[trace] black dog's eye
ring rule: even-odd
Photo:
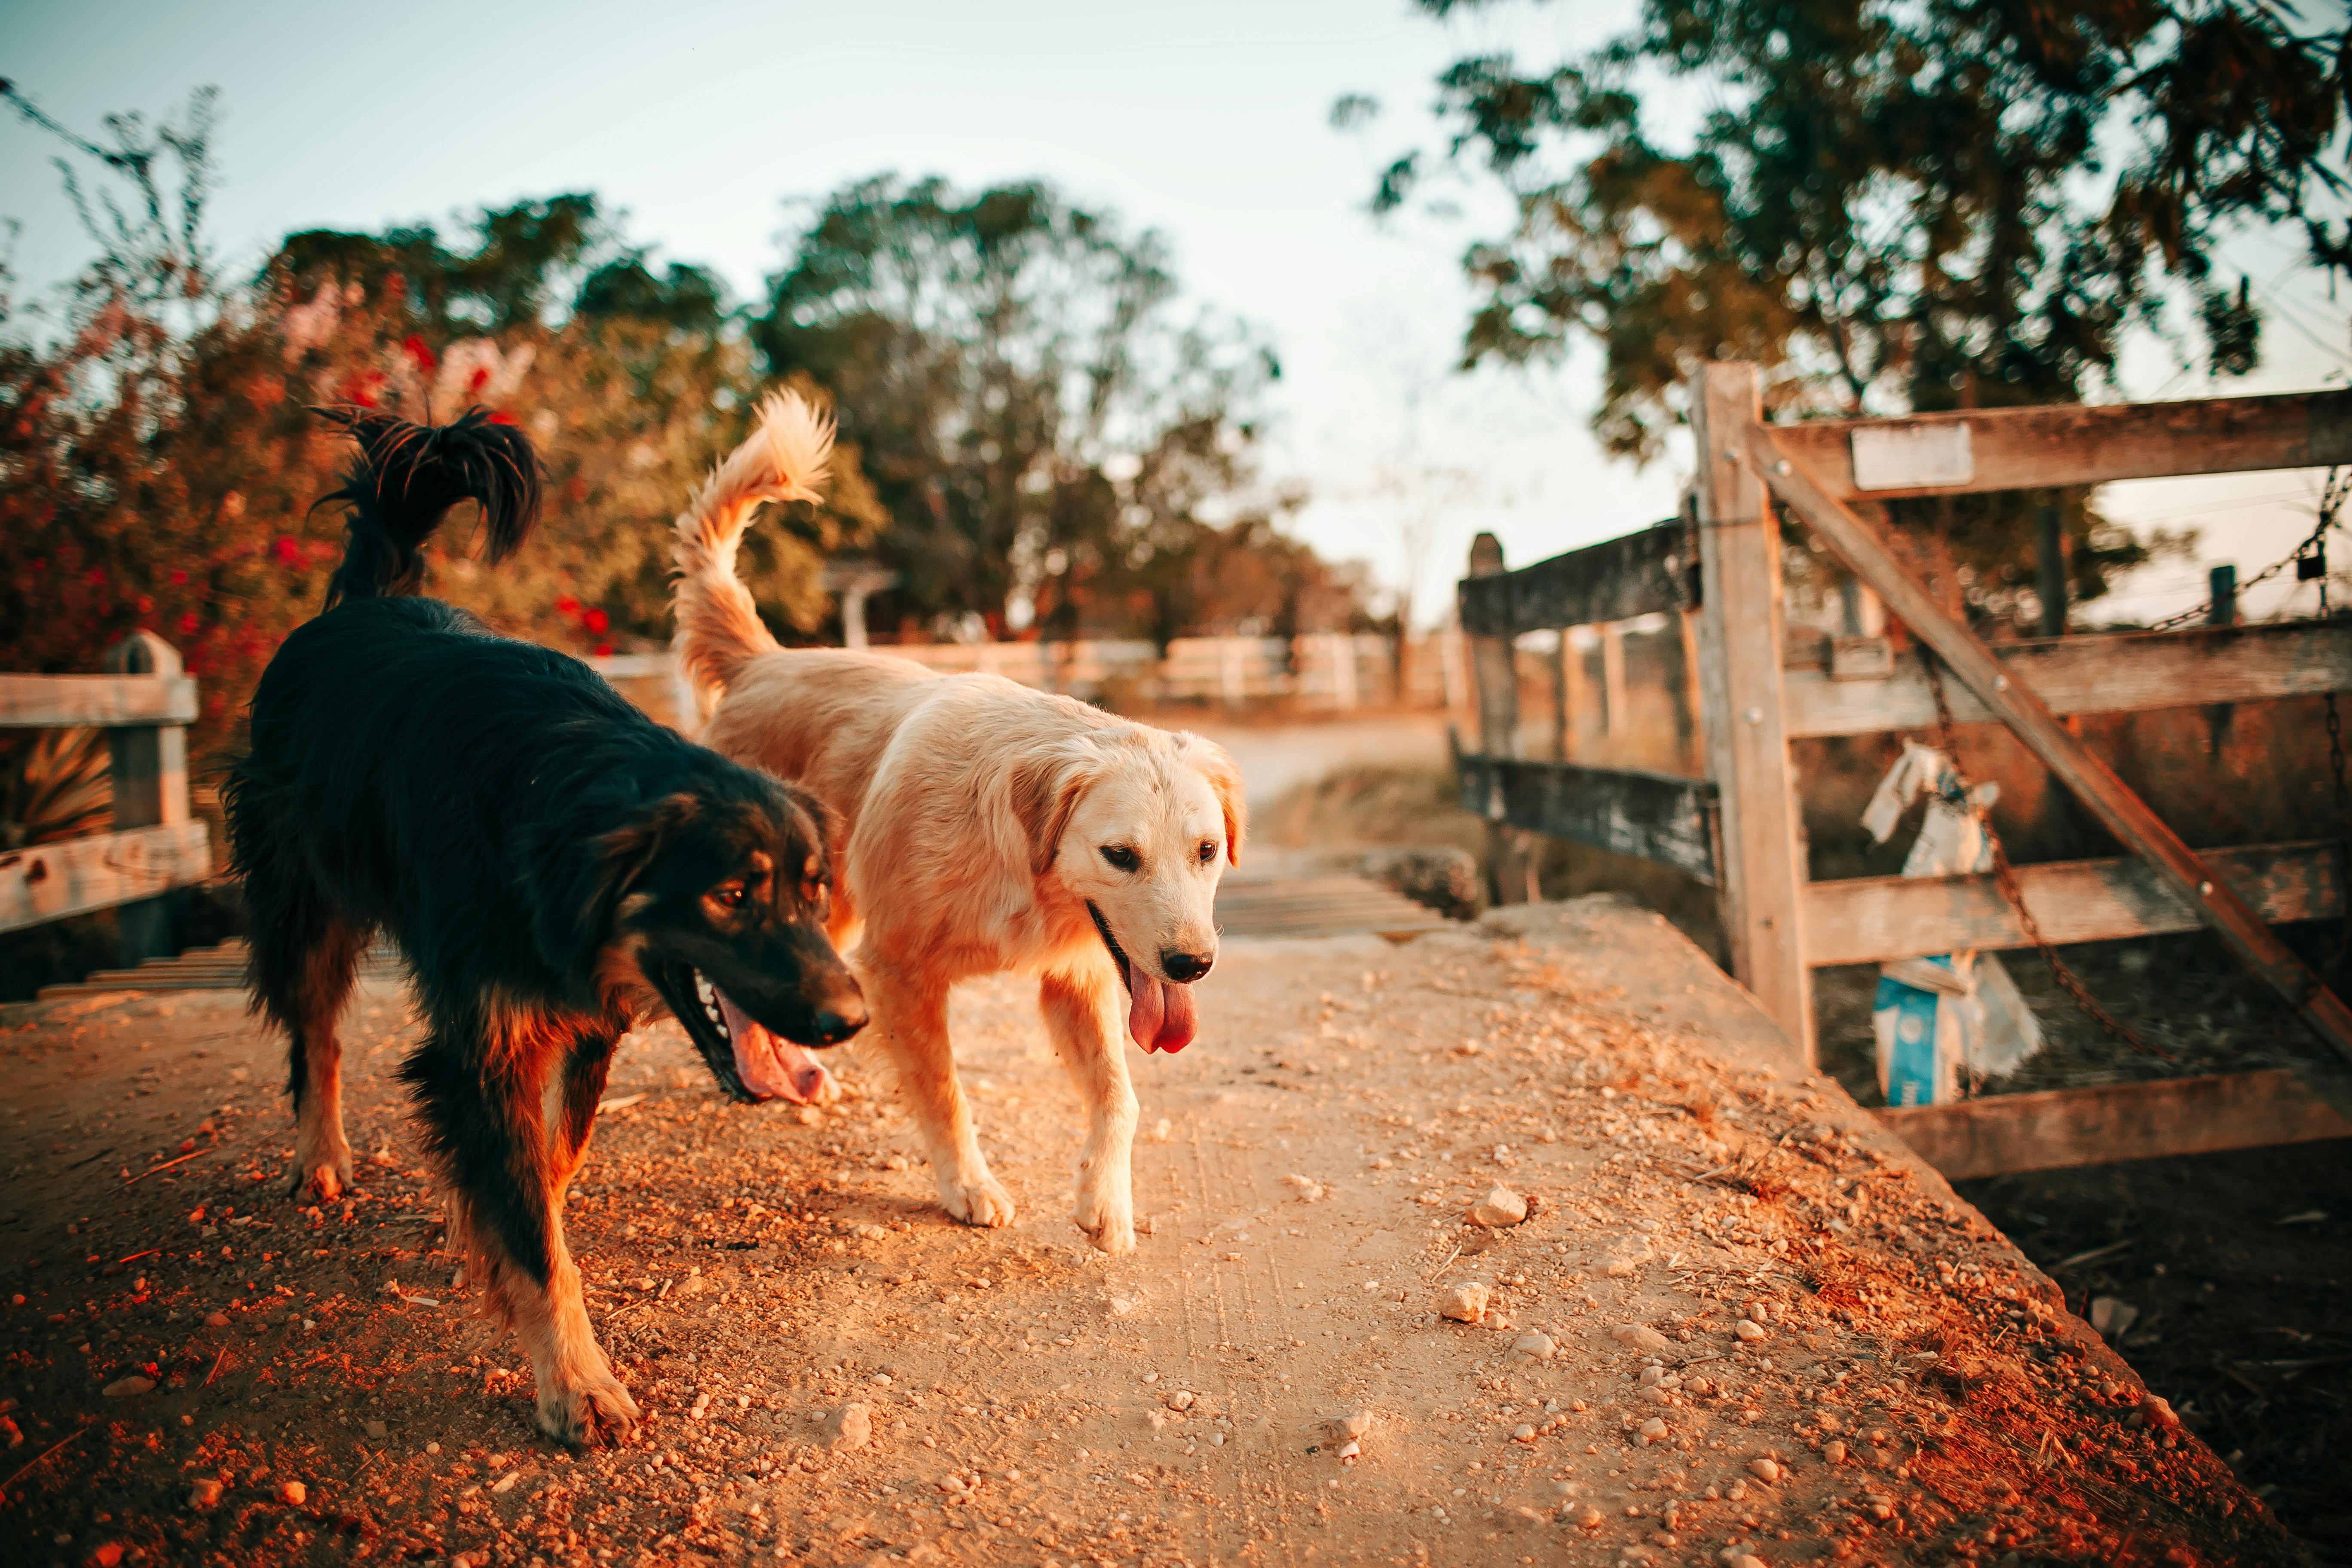
[[[740,884],[728,884],[714,890],[709,897],[723,909],[732,910],[741,908],[746,897],[746,889]]]
[[[1202,863],[1210,863],[1217,858],[1218,847],[1214,840],[1205,840],[1199,846],[1198,858]]]
[[[1132,872],[1139,868],[1139,856],[1133,848],[1114,846],[1103,847],[1100,852],[1105,860],[1114,868],[1126,872]]]

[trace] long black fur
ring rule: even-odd
[[[855,985],[822,931],[825,893],[824,824],[803,795],[655,724],[577,659],[498,635],[465,611],[418,596],[424,540],[458,500],[480,503],[494,558],[520,546],[538,510],[539,466],[521,433],[474,414],[434,430],[371,414],[336,416],[361,448],[339,500],[349,506],[349,544],[322,615],[293,632],[266,671],[252,704],[251,744],[224,790],[233,857],[251,911],[254,1005],[287,1030],[293,1100],[334,1085],[334,1026],[365,943],[380,930],[405,956],[431,1034],[403,1068],[478,1245],[523,1288],[545,1288],[563,1257],[556,1205],[582,1152],[616,1042],[655,994],[680,1015],[725,1088],[745,1096],[724,1041],[693,1008],[693,976],[705,973],[759,1022],[791,1039],[830,1045],[864,1021]],[[779,868],[738,910],[719,910],[710,894],[763,858]],[[304,1148],[298,1186],[321,1161],[351,1177],[338,1119],[330,1145]],[[559,1111],[541,1125],[551,1074]]]

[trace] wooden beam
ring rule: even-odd
[[[1688,536],[1679,519],[1672,519],[1648,529],[1562,554],[1498,575],[1471,578],[1461,584],[1459,601],[1462,628],[1472,637],[1510,637],[1521,632],[1627,619],[1688,607],[1696,590]]]
[[[1949,1105],[1878,1110],[1878,1119],[1949,1180],[2352,1137],[2352,1123],[2329,1104],[2326,1091],[2293,1069],[2271,1069],[2074,1089],[1985,1097]]]
[[[1675,867],[1706,884],[1717,881],[1712,827],[1715,788],[1702,781],[1632,770],[1598,769],[1560,763],[1464,754],[1457,759],[1463,807],[1484,815],[1500,808],[1501,819],[1519,828]]]
[[[2011,949],[2032,944],[1990,875],[1937,878],[1869,878],[1811,882],[1805,890],[1807,960],[1815,966],[1872,963],[1961,950]],[[2016,868],[2020,890],[2046,939],[2063,944],[2197,929],[2200,912],[2138,858],[2126,858],[2046,863]],[[2231,886],[2268,924],[2343,917],[2346,908],[2341,849],[2335,840],[2203,850],[2200,857],[2215,877]]]
[[[207,879],[213,874],[207,825],[200,819],[65,840],[0,854],[0,931],[16,930],[149,898]]]
[[[2352,691],[2352,620],[2203,627],[2167,633],[2091,634],[1998,646],[1992,650],[2014,679],[2031,687],[2053,711],[2063,714],[2114,712]],[[1937,721],[1932,692],[1916,655],[1905,655],[1884,679],[1837,679],[1834,672],[1791,668],[1783,677],[1791,736],[1829,736],[1927,728]],[[1957,723],[1995,722],[1993,711],[1958,683],[1947,681],[1947,695]]]
[[[135,725],[187,725],[198,717],[196,680],[185,676],[64,675],[60,676],[0,675],[0,728],[108,727]]]
[[[1768,495],[1745,458],[1744,431],[1760,416],[1760,388],[1753,364],[1708,364],[1692,402],[1703,577],[1700,660],[1708,774],[1719,791],[1722,921],[1735,972],[1811,1065],[1815,1052],[1811,975],[1803,956],[1801,891],[1807,876],[1797,789],[1788,758],[1780,668],[1783,639],[1780,533]]]
[[[2175,894],[2189,902],[2250,970],[2275,991],[2333,1050],[2352,1061],[2352,1011],[2308,970],[2226,881],[2218,879],[2178,835],[2049,710],[2027,683],[2016,679],[1962,621],[1946,613],[1897,563],[1882,540],[1781,447],[1775,431],[1759,419],[1746,426],[1745,444],[1749,459],[1850,570],[1883,595],[1888,609],[1938,657],[1958,682],[1970,689],[2128,849],[2149,864]]]
[[[1519,714],[1517,665],[1513,640],[1507,631],[1492,631],[1468,637],[1482,754],[1507,758],[1517,753]],[[1532,846],[1520,842],[1510,827],[1501,795],[1491,793],[1472,807],[1486,819],[1489,899],[1496,904],[1536,901],[1538,868]],[[1474,538],[1467,563],[1468,575],[1459,587],[1465,604],[1475,584],[1501,580],[1506,574],[1504,552],[1496,535],[1483,531]]]
[[[1925,415],[1908,418],[1810,421],[1777,427],[1781,455],[1811,469],[1824,493],[1840,500],[2086,485],[2134,479],[2352,464],[2352,390],[2283,395],[2105,406],[2059,405]],[[1866,486],[1856,481],[1854,439],[1897,447],[1892,467],[1913,461],[1919,482]],[[1935,478],[1964,469],[1963,478]]]
[[[132,725],[109,728],[113,825],[119,831],[187,823],[191,816],[184,727]],[[167,896],[127,902],[116,920],[120,950],[125,964],[177,954],[182,899]],[[184,664],[176,650],[153,632],[137,629],[107,648],[102,659],[109,675],[169,679],[183,677]]]

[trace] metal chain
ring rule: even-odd
[[[2278,575],[2288,567],[2315,556],[2325,565],[2324,537],[2334,525],[2336,513],[2352,485],[2352,475],[2339,481],[2337,469],[2331,468],[2326,480],[2314,531],[2290,552],[2244,582],[2234,585],[2232,593],[2240,595]],[[2152,632],[2170,631],[2209,618],[2214,602],[2210,596],[2194,606],[2150,625],[2146,629]],[[2324,616],[2326,601],[2326,576],[2323,571],[2319,576]]]
[[[2139,1038],[2136,1033],[2113,1016],[2095,999],[2043,933],[2025,902],[2012,866],[1986,806],[1977,803],[1965,775],[1959,771],[1955,728],[1936,656],[1923,642],[1917,647],[1936,705],[1943,751],[1958,786],[1959,799],[1956,802],[1975,816],[1991,855],[1997,887],[2016,915],[2022,931],[2045,961],[2059,986],[2111,1037],[2129,1048],[2178,1066],[2180,1058]]]

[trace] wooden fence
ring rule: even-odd
[[[940,672],[996,674],[1041,689],[1143,707],[1202,704],[1232,710],[1275,708],[1325,713],[1401,707],[1442,709],[1466,705],[1469,683],[1461,636],[1445,630],[1407,643],[1401,678],[1392,639],[1370,634],[1309,633],[1294,638],[1234,637],[1174,639],[1162,658],[1157,645],[1145,639],[874,645],[870,650],[911,660]],[[651,712],[691,717],[693,702],[670,654],[614,656],[587,661]]]
[[[139,631],[107,651],[105,674],[83,676],[0,675],[0,727],[17,729],[102,727],[109,732],[113,831],[0,852],[0,932],[71,916],[118,906],[125,961],[132,962],[173,952],[170,890],[205,880],[214,869],[206,824],[191,815],[184,728],[197,717],[197,689],[173,647],[152,634]]]
[[[2073,637],[1991,647],[1912,573],[1884,531],[1882,500],[2189,474],[2352,463],[2352,392],[2106,407],[2048,407],[1775,426],[1763,420],[1755,366],[1712,364],[1693,401],[1699,478],[1685,518],[1511,573],[1485,539],[1459,591],[1477,686],[1481,751],[1461,758],[1464,803],[1488,815],[1506,855],[1515,827],[1661,860],[1716,886],[1733,970],[1810,1057],[1814,1051],[1812,968],[2031,943],[1993,876],[1809,881],[1790,741],[1935,727],[1938,717],[1925,666],[1880,637],[1792,637],[1784,622],[1780,502],[1938,660],[1955,722],[2004,724],[2126,848],[2127,858],[2018,867],[2021,900],[2048,940],[2073,942],[2209,928],[2340,1058],[2352,1062],[2352,1013],[2279,942],[2270,924],[2346,915],[2346,846],[2331,841],[2192,850],[2058,717],[2352,691],[2352,620]],[[1681,618],[1705,740],[1703,777],[1643,773],[1520,756],[1512,640],[1536,629],[1665,613]],[[2194,1080],[1990,1099],[1898,1113],[1923,1140],[1969,1152],[1969,1173],[2165,1152],[2162,1108],[2198,1097],[2231,1107],[2228,1118],[2172,1117],[2177,1151],[2352,1134],[2352,1123],[2311,1098],[2343,1100],[2333,1080],[2303,1075],[2292,1092],[2272,1082],[2208,1093]]]

